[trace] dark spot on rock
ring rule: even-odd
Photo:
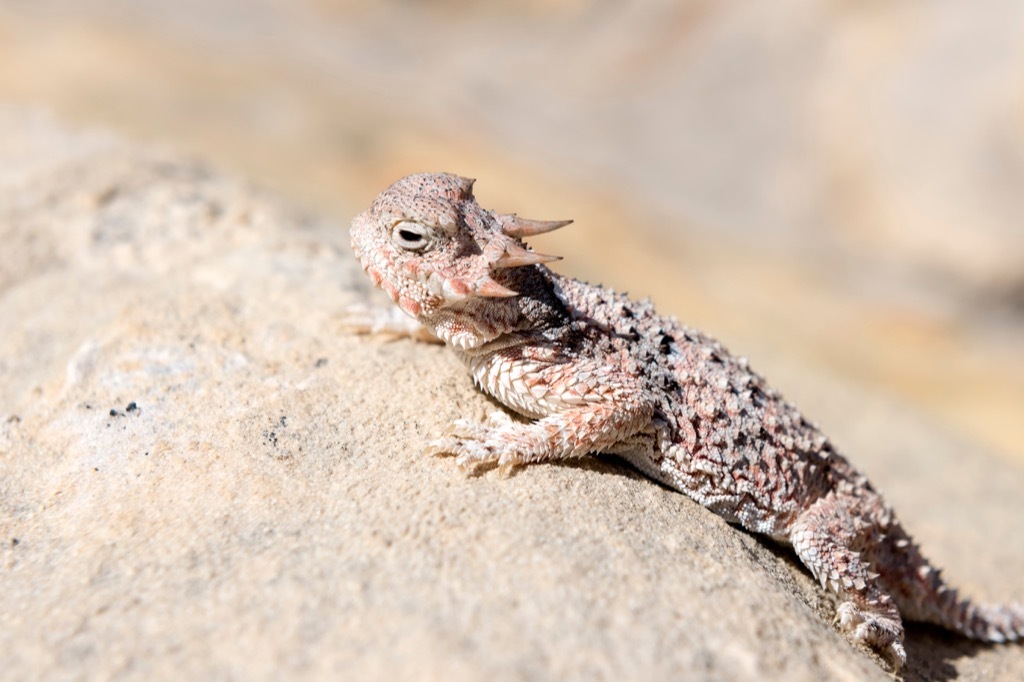
[[[99,472],[99,468],[98,467],[94,467],[94,471],[97,472]]]
[[[315,368],[320,368],[328,364],[328,359],[324,357],[317,359],[314,364]]]
[[[137,410],[138,408],[137,404],[134,401],[129,403],[126,407],[126,412],[132,412]]]
[[[119,414],[116,409],[110,409],[109,414],[111,417],[115,417]]]
[[[16,538],[11,538],[11,545],[13,546],[17,546],[20,542],[20,540],[19,539],[15,537]]]
[[[281,416],[279,420],[279,423],[281,427],[287,427],[287,417],[285,416]]]
[[[116,186],[110,186],[98,193],[95,197],[96,205],[102,207],[116,199],[121,190]]]

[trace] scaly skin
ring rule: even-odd
[[[1000,642],[1024,638],[1024,607],[980,606],[958,596],[923,557],[882,498],[818,430],[759,376],[714,340],[614,291],[561,277],[542,264],[555,259],[526,249],[521,238],[560,227],[568,221],[544,223],[486,211],[474,201],[471,180],[448,174],[421,174],[403,178],[384,191],[352,224],[352,247],[372,282],[386,291],[400,308],[457,353],[481,388],[513,411],[534,421],[521,423],[498,411],[484,424],[459,419],[427,450],[455,455],[464,470],[493,463],[503,468],[605,452],[621,456],[647,475],[687,495],[731,522],[790,545],[819,582],[842,597],[836,620],[851,639],[880,651],[897,670],[905,661],[902,617],[934,623],[979,641]],[[394,330],[411,335],[408,324]]]

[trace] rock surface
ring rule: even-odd
[[[0,563],[0,663],[10,679],[50,677],[445,679],[885,679],[886,673],[869,653],[853,649],[826,622],[834,606],[787,553],[738,531],[677,493],[659,487],[611,460],[526,468],[513,476],[464,477],[451,460],[420,456],[422,444],[455,416],[484,416],[492,407],[445,349],[343,334],[344,308],[369,295],[349,251],[344,226],[324,223],[242,184],[165,153],[138,150],[106,134],[66,131],[38,113],[0,108]],[[887,492],[932,555],[973,595],[1024,600],[1024,540],[1019,532],[1024,471],[948,438],[941,427],[822,377],[792,377],[818,398],[813,416],[839,426],[839,441]],[[1024,678],[1024,647],[980,647],[927,628],[910,628],[906,679]]]

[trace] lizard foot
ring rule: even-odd
[[[856,642],[865,644],[881,654],[890,664],[895,672],[899,670],[906,661],[906,654],[902,643],[903,635],[903,627],[899,621],[882,615],[864,611],[852,602],[846,601],[838,607],[835,620],[841,630]]]
[[[442,436],[430,442],[425,449],[425,454],[436,455],[454,455],[458,466],[468,472],[475,471],[479,466],[496,463],[505,470],[517,462],[512,449],[515,443],[514,431],[517,425],[505,412],[495,411],[490,414],[486,422],[482,423],[464,419],[455,420]]]

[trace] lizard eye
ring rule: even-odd
[[[422,251],[431,243],[431,234],[428,228],[420,224],[409,221],[402,221],[395,224],[392,231],[392,239],[393,243],[403,249],[410,251]]]

